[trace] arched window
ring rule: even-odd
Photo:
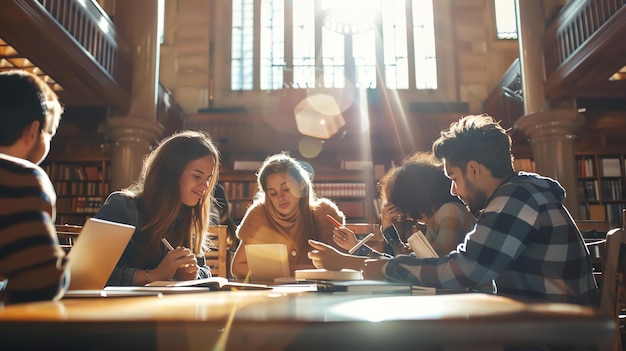
[[[231,90],[237,91],[254,90],[278,90],[284,87],[297,88],[342,88],[349,82],[358,88],[375,88],[379,85],[390,89],[409,90],[432,90],[438,88],[435,37],[435,27],[433,19],[433,0],[232,0],[231,67]]]

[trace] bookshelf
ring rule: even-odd
[[[57,210],[56,224],[62,224],[83,225],[86,220],[95,214],[110,191],[109,187],[110,173],[110,162],[106,159],[96,159],[94,160],[53,160],[44,162],[41,167],[46,171],[54,185],[57,196],[56,212]]]
[[[581,219],[588,220],[608,221],[612,225],[620,225],[622,211],[626,205],[626,199],[623,188],[625,179],[625,158],[624,154],[589,154],[576,156],[577,166],[578,190],[580,201],[580,211]]]
[[[246,211],[252,202],[252,197],[256,194],[257,188],[256,180],[249,179],[251,175],[245,175],[241,180],[236,180],[235,175],[225,176],[221,174],[219,183],[224,187],[224,191],[229,201],[230,205],[231,216],[236,223],[239,223],[245,214]],[[226,177],[226,181],[222,179]]]
[[[515,171],[522,171],[532,173],[536,173],[536,165],[534,159],[530,158],[521,158],[515,157],[514,160],[514,167]]]
[[[373,207],[372,194],[367,183],[358,172],[341,171],[338,175],[326,175],[316,174],[313,184],[314,190],[318,196],[328,198],[335,202],[344,213],[349,223],[374,223],[378,222],[373,216]],[[257,191],[256,177],[252,171],[229,171],[220,173],[219,183],[223,186],[231,207],[231,216],[236,223],[240,222]]]

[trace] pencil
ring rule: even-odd
[[[339,227],[343,226],[343,225],[330,215],[327,215],[327,219],[337,227]]]
[[[353,254],[355,252],[368,241],[373,237],[374,237],[374,233],[369,233],[367,236],[360,241],[353,247],[348,251],[349,254]]]
[[[173,246],[170,244],[166,238],[162,238],[161,240],[168,250],[171,251],[175,250]]]

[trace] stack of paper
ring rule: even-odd
[[[411,248],[418,258],[435,258],[439,257],[431,245],[420,230],[419,230],[408,238],[408,243]]]

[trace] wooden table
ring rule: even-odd
[[[615,328],[614,321],[598,315],[594,309],[566,304],[547,303],[537,304],[520,302],[509,298],[482,294],[462,294],[429,296],[353,295],[307,292],[296,289],[278,289],[265,291],[215,292],[188,294],[171,294],[160,297],[74,298],[53,302],[42,302],[6,306],[0,310],[0,344],[7,350],[19,347],[43,347],[53,349],[117,350],[122,349],[149,350],[210,350],[222,348],[228,350],[383,350],[420,349],[436,346],[444,346],[439,350],[500,350],[502,345],[548,345],[609,347]]]

